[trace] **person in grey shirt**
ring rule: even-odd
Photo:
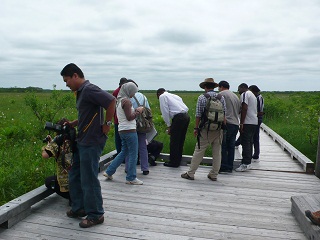
[[[220,94],[224,97],[226,104],[226,126],[224,130],[221,155],[222,159],[221,160],[221,165],[219,173],[224,172],[231,173],[233,169],[233,165],[235,153],[235,146],[236,136],[239,129],[239,122],[240,104],[240,100],[236,94],[229,90],[230,86],[227,81],[220,81],[218,87]]]
[[[79,224],[80,227],[87,228],[104,222],[104,212],[102,195],[100,182],[98,178],[99,168],[99,160],[107,139],[107,135],[110,130],[111,122],[115,109],[115,99],[112,95],[86,80],[82,71],[76,64],[70,63],[63,68],[60,74],[68,87],[76,94],[76,105],[79,117],[75,120],[67,123],[72,127],[77,127],[78,132],[77,139],[77,147],[73,154],[73,159],[72,166],[69,172],[69,190],[72,203],[71,210],[67,211],[67,216],[71,218],[77,218],[87,216],[87,218],[82,220]],[[103,109],[106,111],[105,116]]]

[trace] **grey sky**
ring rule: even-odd
[[[236,91],[239,84],[245,81],[248,85],[255,84],[263,91],[320,91],[320,17],[320,0],[224,0],[175,0],[113,0],[103,1],[57,0],[53,1],[33,0],[24,1],[18,0],[1,0],[0,43],[0,87],[25,87],[32,86],[51,89],[54,84],[60,89],[67,89],[60,76],[61,69],[70,62],[76,63],[84,71],[85,77],[102,88],[112,90],[116,88],[121,77],[126,77],[135,80],[143,90],[163,87],[169,90],[200,90],[199,83],[207,77],[213,77],[215,81],[226,80],[231,84],[231,90]]]

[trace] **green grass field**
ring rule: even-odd
[[[76,118],[75,100],[73,94],[69,92],[55,92],[37,93],[33,95],[29,93],[2,93],[0,95],[0,121],[1,125],[0,132],[0,205],[5,203],[43,184],[45,177],[54,174],[54,160],[51,159],[47,160],[41,158],[41,149],[44,144],[42,140],[49,133],[43,129],[45,121],[52,121],[56,122],[59,118],[65,117],[71,120]],[[265,111],[266,113],[264,122],[309,158],[313,161],[315,161],[317,149],[318,131],[318,121],[320,109],[320,94],[317,92],[311,92],[273,93],[267,92],[263,94],[265,101]],[[196,141],[193,135],[193,128],[195,124],[195,110],[197,98],[202,92],[177,92],[177,94],[182,97],[189,108],[189,112],[191,120],[187,134],[184,149],[184,154],[192,156]],[[169,152],[169,137],[165,132],[166,126],[161,116],[159,108],[159,103],[155,92],[144,92],[148,99],[154,115],[154,120],[158,133],[156,140],[163,142],[164,146],[163,152]],[[42,107],[39,111],[48,113],[38,118],[27,104],[25,98],[29,99],[29,105],[38,101]],[[115,149],[114,140],[114,132],[112,128],[110,135],[103,153],[109,152]],[[207,157],[211,155],[209,148],[206,153]],[[57,101],[68,101],[63,103]]]

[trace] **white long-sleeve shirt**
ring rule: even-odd
[[[182,98],[177,95],[166,92],[165,92],[159,96],[160,108],[162,115],[163,118],[167,126],[170,127],[171,125],[171,119],[177,114],[182,113],[186,113],[188,112],[188,108],[184,103],[182,99]]]

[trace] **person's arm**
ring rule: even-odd
[[[197,136],[199,132],[199,126],[201,117],[200,119],[200,117],[196,117],[195,123],[194,134],[195,138]]]
[[[75,120],[64,123],[66,124],[63,125],[67,124],[74,128],[75,127],[78,125],[78,119]]]
[[[52,138],[49,134],[46,139],[48,140],[48,144],[42,148],[42,157],[46,159],[50,158],[51,156],[52,158],[52,154],[51,152],[46,150],[46,146],[47,147],[51,144],[52,140]]]
[[[105,123],[103,125],[102,129],[103,133],[107,135],[110,130],[111,125],[110,124],[115,112],[116,99],[113,99],[106,110]]]
[[[130,100],[128,99],[123,99],[121,103],[126,117],[128,121],[132,121],[133,120],[137,117],[136,116],[140,114],[143,108],[144,107],[140,107],[136,108],[133,112],[132,109],[132,104]]]
[[[169,108],[167,100],[165,96],[161,95],[159,98],[160,106],[161,113],[164,120],[168,128],[168,131],[170,131],[171,122],[169,114]]]

